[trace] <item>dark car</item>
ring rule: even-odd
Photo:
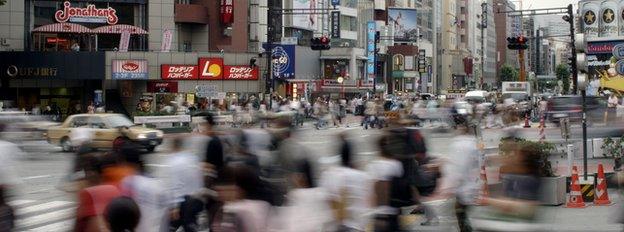
[[[580,121],[582,117],[582,100],[581,96],[573,95],[568,96],[557,96],[551,97],[548,101],[546,117],[552,122],[558,123],[560,119],[568,117],[572,121]],[[598,121],[602,119],[607,108],[607,99],[602,97],[588,96],[586,99],[586,110],[589,123],[590,122]]]

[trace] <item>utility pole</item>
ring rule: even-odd
[[[577,72],[578,70],[576,62],[576,56],[575,37],[574,22],[574,18],[573,5],[569,4],[567,8],[567,20],[565,16],[564,15],[564,20],[568,22],[569,23],[569,27],[570,33],[572,57],[571,56],[572,61],[571,68],[573,83],[573,93],[578,94],[578,74]],[[584,92],[586,91],[581,91]]]
[[[535,46],[535,71],[536,75],[540,75],[542,74],[540,70],[540,50],[541,44],[540,29],[539,27],[536,31]]]

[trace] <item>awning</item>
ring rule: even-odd
[[[132,34],[148,34],[148,32],[141,28],[136,26],[123,24],[117,24],[115,25],[109,25],[100,27],[93,29],[93,33],[102,34],[120,34],[124,31],[128,31]]]
[[[53,23],[55,24],[51,24],[38,27],[33,29],[32,31],[35,32],[47,32],[66,33],[93,33],[92,30],[84,26],[78,24],[70,23]]]

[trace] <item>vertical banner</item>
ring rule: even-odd
[[[375,77],[375,43],[376,25],[374,21],[369,21],[367,24],[367,69],[366,67],[367,74],[367,78],[369,82],[373,82],[373,80]]]
[[[595,38],[599,36],[599,25],[598,20],[599,5],[594,2],[588,2],[583,4],[582,13],[583,27],[586,38]]]
[[[618,7],[616,1],[604,1],[601,5],[601,13],[600,20],[601,18],[600,29],[600,37],[611,37],[618,36],[618,32],[619,30],[617,16],[615,12]]]
[[[95,90],[94,93],[94,99],[93,101],[95,106],[102,106],[104,105],[103,98],[103,91],[101,90]]]
[[[128,52],[128,51],[130,36],[131,35],[129,30],[124,30],[121,34],[119,46],[119,52]]]
[[[331,14],[331,38],[340,38],[340,11],[332,11]]]
[[[172,38],[173,35],[171,29],[165,29],[163,32],[163,34],[161,46],[161,52],[169,52],[171,48]]]
[[[233,13],[234,8],[233,1],[234,0],[221,0],[220,5],[220,11],[221,21],[223,25],[229,25],[233,23],[234,14]]]

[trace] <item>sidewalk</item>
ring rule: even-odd
[[[617,231],[622,231],[624,226],[615,222],[618,216],[622,215],[620,198],[616,191],[609,191],[610,200],[615,203],[609,206],[594,206],[590,204],[585,208],[580,209],[570,208],[563,206],[539,206],[537,220],[532,223],[508,222],[500,220],[494,220],[487,216],[487,206],[478,206],[470,210],[469,216],[472,224],[475,231],[571,231],[575,232],[594,231],[606,232]],[[424,215],[408,215],[402,216],[401,221],[403,226],[410,231],[458,231],[457,224],[452,207],[453,201],[447,201],[443,204],[438,204],[436,210],[443,214],[439,225],[435,226],[419,226],[424,219]]]

